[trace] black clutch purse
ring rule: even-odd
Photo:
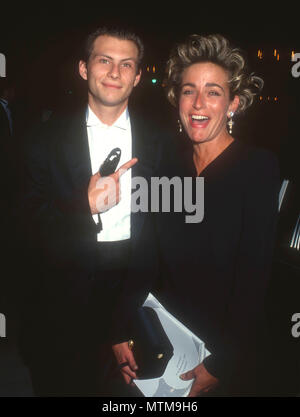
[[[143,306],[138,309],[135,322],[132,325],[132,350],[138,366],[137,376],[141,379],[157,378],[162,376],[170,359],[173,355],[173,347],[163,328],[159,319],[155,311],[149,307]]]

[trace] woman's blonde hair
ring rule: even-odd
[[[167,73],[166,86],[168,99],[172,105],[177,106],[183,71],[192,64],[204,62],[210,62],[218,65],[228,72],[229,82],[230,99],[233,100],[234,96],[239,96],[239,104],[237,112],[242,112],[252,104],[256,92],[261,90],[264,83],[262,79],[247,71],[245,59],[241,50],[230,45],[228,40],[219,34],[204,36],[194,34],[188,37],[186,41],[176,46],[173,50],[167,63]]]

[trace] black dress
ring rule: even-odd
[[[260,389],[258,385],[263,385],[262,370],[267,362],[266,328],[264,324],[264,299],[269,277],[275,234],[278,208],[279,172],[277,160],[270,152],[252,147],[235,140],[213,161],[199,175],[204,178],[204,217],[202,223],[190,224],[185,222],[185,212],[160,215],[158,229],[162,262],[164,266],[158,296],[162,303],[179,319],[204,341],[211,354],[204,362],[206,369],[213,375],[220,379],[220,392],[227,394],[257,394]],[[187,154],[180,175],[196,177],[191,154]]]

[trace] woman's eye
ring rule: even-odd
[[[220,93],[218,91],[212,90],[210,92],[209,90],[209,95],[212,96],[220,96]]]

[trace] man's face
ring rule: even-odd
[[[88,81],[88,97],[90,105],[110,107],[127,107],[128,99],[133,89],[138,83],[140,79],[141,72],[137,70],[138,66],[138,49],[133,41],[123,40],[105,35],[99,37],[94,41],[93,50],[87,63],[80,61],[79,66],[79,71],[82,78]]]

